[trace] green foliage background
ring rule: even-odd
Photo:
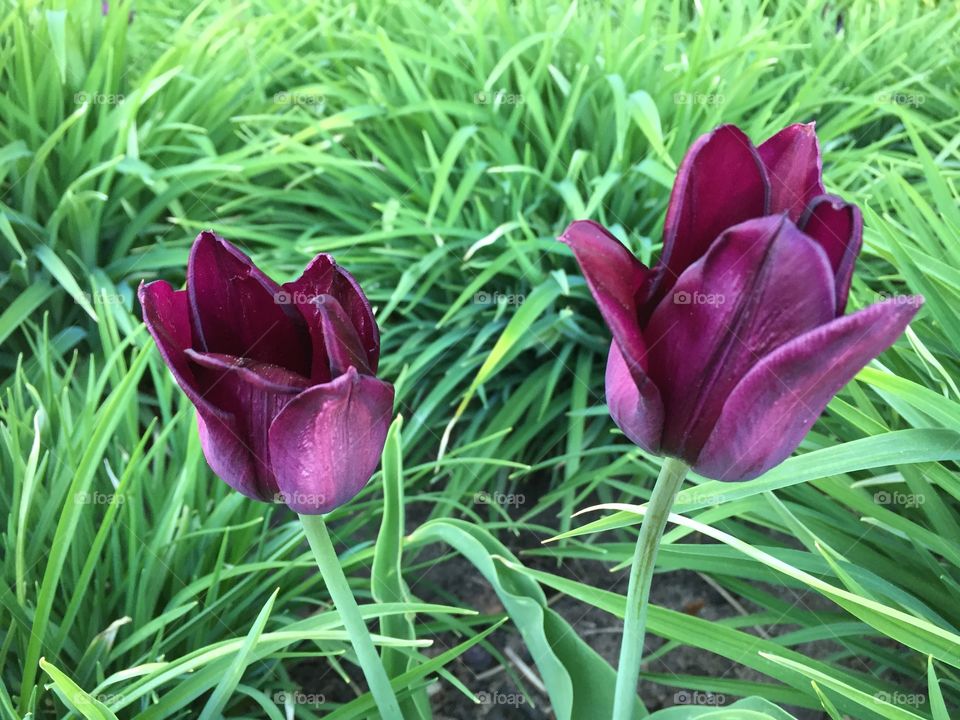
[[[449,671],[460,654],[494,628],[522,634],[558,718],[600,717],[613,671],[546,602],[557,592],[620,615],[624,597],[575,581],[564,567],[573,558],[614,566],[628,560],[637,518],[624,512],[541,549],[539,541],[585,524],[571,513],[597,501],[643,503],[658,465],[614,432],[603,402],[602,375],[608,337],[568,251],[553,239],[572,218],[593,217],[609,226],[646,260],[655,255],[675,166],[693,138],[722,122],[736,122],[758,141],[790,122],[816,120],[824,150],[826,186],[865,210],[865,249],[854,278],[851,310],[893,293],[923,293],[927,304],[905,337],[840,393],[793,459],[758,480],[730,487],[695,479],[676,508],[689,522],[667,532],[658,583],[680,568],[704,573],[751,609],[714,624],[667,608],[652,608],[649,630],[667,640],[657,656],[691,645],[762,673],[763,683],[709,676],[645,675],[645,682],[754,700],[710,718],[790,717],[773,705],[819,709],[829,718],[949,718],[960,705],[960,532],[959,247],[960,15],[949,2],[762,2],[751,0],[637,3],[459,0],[455,2],[139,2],[132,17],[126,4],[3,0],[0,49],[0,717],[124,717],[369,717],[369,695],[340,705],[283,705],[273,694],[297,686],[290,673],[309,655],[357,678],[348,644],[291,513],[229,493],[202,462],[191,408],[171,381],[140,322],[133,294],[142,278],[182,281],[188,246],[198,230],[211,227],[243,247],[279,280],[292,277],[319,251],[331,252],[360,279],[376,308],[384,339],[382,374],[396,384],[399,414],[384,467],[358,499],[330,518],[355,592],[397,643],[385,652],[412,718],[427,716],[426,685],[436,678],[470,692]],[[432,546],[468,560],[501,597],[503,616],[423,603],[419,595],[438,596],[425,575]],[[439,655],[417,647],[442,632],[455,632],[462,644]],[[835,652],[811,659],[802,650],[817,639],[834,641]],[[523,494],[519,510],[476,498]],[[656,718],[694,717],[716,709],[687,707]],[[554,559],[552,572],[529,567],[535,554]],[[829,598],[828,610],[810,610],[803,597]],[[425,521],[404,525],[405,507]]]

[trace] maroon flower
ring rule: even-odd
[[[606,395],[612,418],[631,440],[646,450],[683,459],[702,475],[723,480],[747,480],[759,475],[789,457],[830,400],[863,366],[895,341],[923,303],[921,297],[897,297],[844,316],[854,263],[862,244],[862,220],[859,208],[823,191],[819,146],[812,124],[789,126],[756,148],[738,128],[727,124],[696,140],[678,170],[665,221],[662,256],[654,269],[648,269],[603,227],[591,221],[574,221],[560,238],[572,248],[613,338],[606,373]]]
[[[239,249],[210,231],[197,236],[189,255],[186,290],[176,291],[164,280],[140,285],[139,294],[145,322],[175,379],[197,409],[201,445],[209,465],[224,481],[246,496],[269,502],[281,501],[302,515],[325,513],[354,498],[377,468],[391,417],[394,395],[392,386],[375,377],[379,356],[379,332],[369,304],[357,282],[327,254],[317,255],[297,280],[280,286],[269,278]]]

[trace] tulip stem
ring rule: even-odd
[[[300,515],[306,536],[325,583],[349,637],[380,714],[384,720],[403,720],[399,705],[385,670],[346,578],[328,533],[323,515]]]
[[[649,602],[649,595],[659,546],[670,511],[689,468],[687,464],[672,458],[665,458],[655,485],[647,505],[631,566],[614,702],[613,720],[630,720],[634,717],[637,699],[637,684],[643,655],[646,620]]]

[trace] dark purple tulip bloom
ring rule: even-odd
[[[352,499],[377,469],[392,414],[394,395],[392,386],[375,377],[379,358],[379,332],[369,304],[357,282],[327,254],[317,255],[298,279],[280,286],[268,277],[239,249],[210,231],[198,235],[189,254],[186,290],[175,291],[165,280],[140,285],[139,294],[145,322],[175,379],[197,409],[201,445],[209,465],[224,481],[246,496],[268,502],[281,501],[302,515],[325,513]]]
[[[812,124],[788,126],[756,148],[736,126],[724,125],[696,140],[679,168],[665,220],[662,257],[653,269],[648,269],[602,226],[589,220],[573,222],[560,238],[573,250],[613,338],[606,373],[606,395],[612,417],[628,438],[648,451],[680,458],[706,477],[734,481],[754,478],[788,458],[832,398],[863,366],[897,340],[922,303],[922,297],[892,298],[844,316],[854,263],[862,244],[862,220],[859,208],[823,191],[819,145]]]

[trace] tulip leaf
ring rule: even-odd
[[[843,718],[832,702],[829,698],[814,680],[811,685],[819,700],[823,708],[826,712],[831,720],[843,720]]]
[[[888,393],[901,399],[948,428],[960,428],[960,404],[930,389],[908,379],[900,377],[890,372],[884,372],[868,366],[858,374],[858,378],[876,389],[884,395]]]
[[[923,720],[923,716],[911,712],[893,704],[892,698],[906,693],[899,692],[893,693],[882,692],[873,694],[869,694],[850,686],[830,674],[812,668],[776,654],[761,651],[760,654],[771,661],[805,675],[820,685],[843,693],[844,697],[854,701],[866,708],[878,713],[883,717],[889,720]]]
[[[97,315],[88,298],[63,261],[47,245],[38,245],[34,251],[37,257],[43,265],[83,310],[96,322]]]
[[[927,653],[955,667],[960,667],[960,634],[952,630],[936,626],[930,622],[832,585],[775,557],[769,553],[758,549],[727,533],[698,521],[675,514],[670,514],[670,522],[686,527],[726,544],[753,559],[802,583],[833,601],[855,616],[893,638],[919,652]],[[646,508],[622,503],[603,503],[587,510],[614,510],[643,515]]]
[[[933,718],[933,720],[950,720],[950,718],[935,670],[932,656],[928,656],[927,661],[928,696]]]
[[[440,541],[448,544],[469,560],[492,586],[530,651],[550,696],[551,706],[558,720],[576,720],[583,717],[609,717],[612,712],[613,690],[616,676],[613,668],[585,643],[561,617],[548,607],[546,597],[537,582],[514,569],[518,562],[509,550],[484,529],[460,520],[431,520],[410,534],[408,541],[411,546]],[[634,717],[645,717],[646,713],[638,701]]]
[[[32,686],[43,642],[46,637],[50,615],[50,609],[54,602],[58,585],[84,505],[76,499],[86,493],[105,451],[112,432],[124,415],[118,410],[126,405],[130,395],[134,392],[151,354],[149,346],[144,346],[139,351],[126,374],[99,409],[94,426],[87,445],[74,474],[67,496],[71,500],[67,502],[59,518],[41,583],[24,664],[24,686]]]
[[[47,10],[45,14],[51,50],[59,72],[60,81],[65,83],[67,66],[66,33],[65,25],[67,16],[66,10]]]
[[[383,517],[374,549],[374,555],[371,573],[371,594],[376,602],[389,603],[409,602],[411,597],[402,573],[402,551],[405,521],[403,483],[402,441],[401,436],[403,418],[399,414],[390,426],[385,443],[382,459],[382,471],[384,494]],[[381,621],[381,630],[384,635],[410,640],[416,639],[413,614],[385,616]],[[411,664],[409,658],[400,650],[384,646],[381,651],[383,666],[389,678],[395,678],[407,671]],[[412,697],[400,700],[401,709],[405,718],[430,718],[429,703],[425,692],[417,691]]]
[[[458,406],[442,437],[438,460],[443,456],[454,426],[467,407],[478,388],[493,377],[501,367],[508,354],[533,341],[528,332],[537,319],[551,306],[560,292],[559,284],[552,282],[548,282],[534,289],[529,296],[523,298],[519,308],[510,320],[485,360]]]
[[[279,591],[277,587],[264,605],[240,648],[201,712],[198,720],[214,720],[222,716],[224,708],[240,681],[247,667],[252,661],[252,651],[262,634],[271,612]]]
[[[460,656],[469,649],[485,640],[488,636],[499,628],[505,620],[492,625],[485,630],[476,634],[454,647],[422,663],[398,677],[393,682],[394,689],[398,691],[418,686],[416,684],[431,673],[440,671],[444,666]],[[376,709],[371,693],[367,693],[351,702],[340,707],[336,711],[325,716],[325,720],[343,720],[367,717],[370,711]]]
[[[100,521],[97,533],[90,545],[86,560],[78,577],[79,584],[78,589],[72,596],[62,619],[57,637],[53,645],[54,649],[60,649],[75,619],[79,613],[83,599],[90,588],[89,581],[95,571],[101,551],[128,492],[128,487],[135,477],[135,471],[147,445],[150,440],[162,442],[168,437],[173,429],[172,424],[165,427],[158,435],[154,437],[155,420],[149,423],[136,447],[131,454],[129,462],[117,485],[106,511]]]
[[[449,179],[457,159],[467,142],[479,129],[475,126],[467,126],[458,129],[450,140],[446,149],[435,172],[434,188],[431,196],[428,210],[425,219],[427,226],[431,225],[444,193],[451,194]]]
[[[895,686],[885,684],[874,676],[861,674],[816,660],[811,659],[772,640],[752,635],[725,624],[651,604],[648,609],[647,632],[668,638],[674,643],[679,643],[702,649],[724,657],[736,657],[739,663],[765,674],[790,688],[807,691],[809,687],[809,677],[771,660],[764,653],[788,658],[800,665],[822,673],[830,673],[839,680],[866,693],[891,692]],[[626,599],[623,595],[557,575],[512,563],[510,567],[545,586],[598,608],[619,618],[623,617]],[[854,706],[851,702],[842,702],[841,706],[845,711]],[[689,690],[700,690],[687,680],[686,685]],[[713,682],[713,678],[704,678],[706,689]]]
[[[39,662],[39,666],[52,678],[57,689],[67,705],[88,720],[117,720],[117,716],[101,701],[85,692],[64,673],[42,657]]]
[[[650,94],[643,90],[638,90],[629,96],[628,103],[632,118],[646,138],[655,152],[666,165],[671,173],[675,171],[676,166],[664,144],[664,139],[659,112],[656,103]]]
[[[960,459],[960,433],[951,430],[931,429],[907,429],[855,440],[793,457],[754,480],[740,483],[726,483],[718,481],[706,481],[679,493],[674,508],[676,512],[688,512],[722,503],[727,503],[823,478],[868,469],[894,465]],[[637,524],[640,519],[627,513],[619,512],[555,536],[552,541]]]
[[[24,179],[24,191],[22,204],[23,212],[26,216],[31,216],[35,208],[37,187],[41,177],[41,173],[49,156],[62,140],[67,131],[89,111],[90,103],[85,101],[80,106],[49,133],[43,143],[34,154],[31,163]],[[44,247],[42,244],[37,247]]]
[[[121,709],[154,692],[165,684],[175,679],[178,683],[136,716],[137,720],[159,720],[168,717],[218,684],[228,670],[236,654],[242,650],[248,638],[234,638],[221,641],[168,662],[158,663],[146,669],[150,670],[124,688],[116,703],[110,704],[113,710]],[[342,627],[341,619],[337,611],[328,611],[288,624],[280,631],[261,633],[254,642],[250,654],[251,662],[258,662],[305,641],[315,641],[328,649],[320,651],[313,649],[310,654],[312,658],[342,655],[350,644],[350,636]],[[360,605],[361,615],[366,619],[382,619],[388,616],[407,612],[469,614],[474,613],[459,608],[423,603],[399,604],[374,604]],[[372,634],[374,644],[401,647],[429,645],[429,641],[407,641]]]
[[[616,144],[612,156],[612,160],[615,165],[621,163],[623,159],[623,150],[627,135],[626,128],[628,120],[627,115],[627,106],[625,85],[623,79],[620,75],[613,74],[606,77],[613,94],[612,107],[615,119],[616,134],[615,132]]]
[[[40,282],[31,285],[20,294],[16,298],[0,315],[0,343],[4,342],[18,327],[31,318],[35,310],[53,294],[54,290],[46,283]]]
[[[761,698],[745,698],[722,708],[712,703],[710,694],[695,694],[682,691],[673,696],[677,706],[661,710],[652,714],[650,720],[707,720],[797,720],[794,716]],[[690,702],[704,703],[705,706],[689,706]]]
[[[508,253],[504,253],[491,263],[470,282],[450,305],[445,313],[437,323],[438,328],[446,325],[471,298],[476,299],[478,291],[488,284],[496,275],[513,262],[512,256]],[[501,226],[501,228],[507,228],[509,226]],[[504,229],[504,234],[508,231]]]

